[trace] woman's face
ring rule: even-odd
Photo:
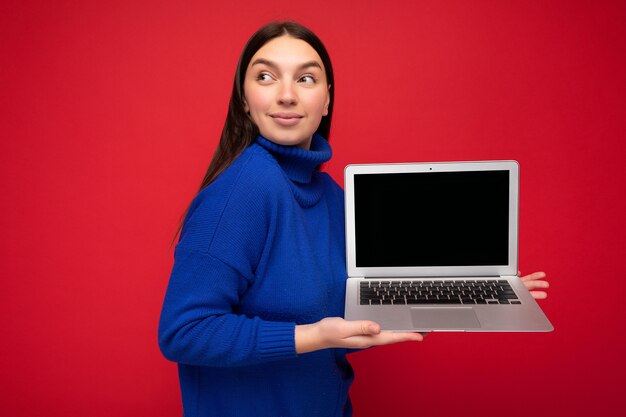
[[[252,58],[246,72],[243,89],[245,109],[259,128],[260,134],[276,144],[299,146],[309,150],[313,134],[319,126],[323,116],[327,115],[330,98],[329,89],[323,64],[317,52],[305,41],[286,35],[271,40],[259,49]]]

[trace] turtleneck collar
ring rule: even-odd
[[[287,175],[293,181],[299,183],[309,183],[316,167],[330,159],[332,155],[332,151],[328,142],[320,135],[316,133],[312,138],[311,145],[309,150],[296,146],[287,146],[274,143],[260,135],[257,138],[257,142],[264,148],[272,153]]]
[[[256,142],[273,156],[288,177],[296,198],[301,205],[306,206],[311,206],[318,202],[323,190],[322,185],[318,180],[316,176],[313,175],[319,165],[330,160],[332,155],[332,151],[329,143],[320,135],[316,133],[312,137],[311,145],[309,150],[295,146],[289,146],[277,144],[260,135],[257,137]]]

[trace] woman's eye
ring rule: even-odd
[[[269,74],[265,73],[261,73],[257,76],[257,80],[262,81],[268,81],[272,79],[272,78]]]
[[[302,77],[301,76],[300,80],[307,84],[314,84],[316,81],[314,77],[310,75],[306,75]]]

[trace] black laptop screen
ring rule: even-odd
[[[440,172],[362,174],[354,175],[356,267],[419,267],[508,265],[509,197],[509,170],[494,171]]]

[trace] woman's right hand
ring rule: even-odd
[[[367,320],[360,320],[348,321],[338,317],[330,317],[313,324],[305,325],[297,325],[295,329],[295,336],[296,352],[299,354],[327,348],[353,348],[357,349],[409,341],[423,341],[423,335],[419,333],[382,331],[378,323]]]

